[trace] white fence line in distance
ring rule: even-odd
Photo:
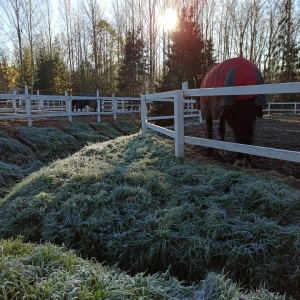
[[[256,146],[213,140],[188,136],[184,136],[184,108],[185,98],[189,98],[203,96],[239,95],[256,94],[275,94],[300,93],[300,82],[294,82],[290,83],[266,84],[260,85],[217,88],[189,89],[187,87],[187,83],[183,83],[181,90],[166,92],[159,94],[147,94],[141,96],[141,113],[142,135],[146,136],[148,129],[156,131],[166,135],[174,139],[175,147],[175,155],[179,157],[184,155],[184,143],[189,144],[202,146],[259,156],[295,162],[300,163],[300,152],[296,151],[285,150]],[[156,101],[170,101],[174,102],[174,127],[174,131],[148,122],[153,120],[148,116],[147,104],[148,105]]]
[[[117,119],[117,114],[140,113],[140,98],[128,97],[115,97],[113,94],[112,97],[107,97],[99,96],[98,90],[96,96],[74,96],[68,95],[66,91],[64,96],[50,95],[30,95],[28,92],[28,86],[25,86],[25,94],[0,94],[0,120],[9,119],[22,119],[24,118],[28,120],[28,126],[32,126],[32,119],[37,118],[67,117],[70,122],[72,122],[72,118],[76,116],[89,116],[96,115],[98,123],[101,123],[101,115],[113,115],[115,122]],[[74,111],[72,107],[72,100],[97,100],[97,106],[96,111],[92,111],[88,108],[82,111]]]

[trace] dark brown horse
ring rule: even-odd
[[[254,133],[256,117],[262,117],[262,106],[267,104],[265,95],[242,95],[236,96],[233,95],[229,96],[204,96],[200,97],[200,106],[202,118],[206,120],[207,132],[207,138],[213,139],[213,120],[220,120],[219,131],[221,140],[224,140],[225,132],[225,120],[233,131],[234,137],[237,143],[252,145]],[[242,86],[263,84],[263,78],[259,69],[250,61],[243,58],[233,58],[220,63],[216,63],[209,68],[203,78],[195,74],[194,77],[196,88],[208,88],[219,87]],[[235,165],[250,165],[250,155],[245,155],[239,152]],[[212,149],[208,148],[208,155],[212,155]]]

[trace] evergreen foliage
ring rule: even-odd
[[[192,87],[189,88],[194,88],[193,83],[193,74],[203,74],[210,65],[214,62],[213,55],[213,48],[212,41],[203,39],[202,29],[197,22],[194,7],[191,6],[189,9],[183,9],[179,20],[178,29],[171,33],[168,47],[167,60],[164,62],[166,71],[158,90],[161,91],[166,91],[170,90],[181,89],[181,83],[184,81],[188,81]]]
[[[124,48],[124,58],[120,68],[119,75],[119,81],[118,88],[121,95],[130,96],[134,96],[139,95],[143,91],[143,87],[145,80],[146,73],[145,66],[146,62],[146,58],[144,54],[144,43],[140,36],[139,32],[132,31],[127,33],[126,40]]]
[[[182,82],[187,81],[189,82],[190,88],[195,88],[193,77],[194,74],[204,74],[208,66],[209,66],[214,62],[213,57],[213,46],[211,40],[205,40],[202,33],[202,30],[197,23],[194,8],[191,6],[188,10],[184,9],[182,10],[179,22],[178,29],[170,34],[170,44],[169,42],[167,57],[164,63],[165,69],[165,73],[157,89],[159,92],[180,89]],[[153,115],[174,115],[174,107],[170,103],[156,102],[150,107],[150,113]],[[168,120],[158,120],[154,122],[160,126],[166,125],[172,125],[174,122],[173,118]]]
[[[39,90],[41,94],[49,94],[60,95],[64,94],[65,90],[69,90],[69,73],[66,65],[63,60],[61,56],[61,51],[56,43],[53,49],[53,53],[48,53],[45,48],[40,48],[36,60],[36,78],[35,89]]]

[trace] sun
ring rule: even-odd
[[[164,30],[169,31],[170,31],[174,30],[177,25],[178,21],[178,17],[175,9],[171,8],[167,8],[164,12],[161,18],[160,22]]]

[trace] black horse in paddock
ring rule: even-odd
[[[233,131],[234,138],[237,143],[252,145],[254,134],[256,117],[263,117],[262,106],[266,104],[266,95],[241,95],[237,96],[232,95],[228,96],[201,96],[198,105],[201,110],[202,118],[206,120],[207,132],[207,138],[213,139],[213,120],[220,120],[219,127],[220,140],[224,140],[225,132],[225,120]],[[215,63],[208,69],[203,78],[198,75],[194,74],[195,88],[202,88],[225,87],[235,86],[258,85],[264,83],[262,75],[259,69],[250,61],[243,58],[233,58],[220,63]],[[235,165],[250,166],[250,155],[238,153]],[[212,155],[212,149],[209,148],[207,154]]]
[[[77,100],[72,100],[72,110],[75,109],[76,113],[79,108],[82,113],[83,108],[87,107],[88,106],[92,108],[95,113],[97,110],[97,100],[79,99]],[[95,95],[78,95],[81,96],[97,96]]]

